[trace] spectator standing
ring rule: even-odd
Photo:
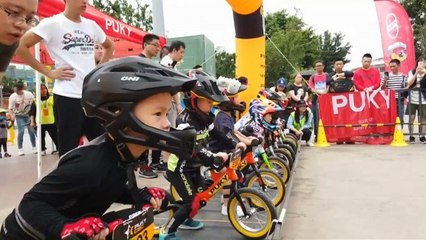
[[[169,49],[169,54],[165,56],[161,59],[160,63],[164,66],[176,69],[176,67],[177,63],[181,61],[183,59],[185,52],[185,47],[186,47],[184,43],[180,41],[173,41],[170,46]],[[180,96],[178,92],[173,98],[172,108],[171,109],[169,115],[169,121],[171,122],[172,126],[172,127],[176,127],[176,123],[177,115],[182,111],[182,107],[180,105]]]
[[[371,67],[372,59],[372,55],[368,53],[367,53],[363,55],[362,62],[362,67],[355,71],[353,79],[354,79],[355,88],[359,91],[372,91],[380,88],[381,78],[379,70],[377,68]]]
[[[30,138],[33,153],[37,153],[35,138],[35,134],[34,130],[30,125],[30,118],[29,113],[34,100],[34,96],[31,92],[24,90],[24,85],[21,81],[15,85],[15,91],[9,98],[9,111],[12,117],[12,120],[15,119],[18,127],[18,155],[20,156],[24,155],[23,146],[23,139],[25,131],[27,127]]]
[[[102,59],[98,63],[103,63],[109,60],[112,55],[114,49],[113,44],[106,36],[102,29],[93,21],[82,17],[87,7],[87,0],[65,0],[65,8],[64,12],[42,20],[39,25],[27,32],[22,38],[17,52],[22,59],[26,63],[36,70],[50,78],[55,79],[53,91],[54,95],[54,109],[58,133],[58,149],[61,156],[79,145],[80,137],[85,134],[90,141],[105,132],[96,119],[86,117],[81,106],[81,99],[83,80],[87,73],[95,68],[95,43],[101,43],[104,50]],[[37,43],[42,41],[44,42],[52,59],[54,59],[56,69],[51,70],[35,59],[28,50]]]
[[[297,102],[303,100],[306,102],[308,101],[309,97],[308,91],[308,87],[307,86],[303,84],[303,78],[301,74],[297,73],[294,79],[294,82],[289,85],[288,88],[288,92],[290,99],[290,103],[295,109]]]
[[[11,157],[11,156],[8,152],[7,148],[8,132],[8,125],[9,125],[8,121],[6,117],[7,110],[0,108],[0,158],[5,157]],[[4,155],[1,154],[1,147],[3,147]]]
[[[160,43],[159,39],[160,40],[159,36],[158,36],[154,34],[146,34],[143,39],[142,45],[143,49],[142,53],[138,56],[143,57],[150,59],[156,58],[161,49]]]
[[[31,119],[31,127],[36,129],[37,126],[41,128],[41,144],[42,156],[46,155],[46,143],[45,139],[47,131],[56,147],[58,143],[57,140],[57,128],[55,122],[55,118],[53,110],[54,101],[52,96],[50,96],[48,89],[46,85],[42,83],[40,86],[41,100],[40,104],[41,110],[41,124],[37,124],[36,117],[37,111],[36,104],[34,101],[29,114]],[[55,152],[52,148],[52,154]]]
[[[23,34],[32,26],[36,25],[38,21],[35,17],[37,9],[38,1],[36,0],[22,0],[18,1],[14,0],[0,0],[0,22],[2,25],[0,29],[0,83],[7,68],[19,45],[19,41]]]
[[[352,79],[354,74],[352,71],[343,71],[344,65],[344,60],[342,59],[336,59],[334,63],[334,70],[335,71],[330,74],[331,78],[330,83],[329,92],[353,92],[355,89],[354,84]]]
[[[395,90],[395,95],[397,106],[397,110],[398,116],[400,119],[402,125],[404,121],[404,104],[405,98],[400,94],[399,90],[406,88],[407,78],[403,73],[400,72],[400,60],[396,59],[392,59],[389,63],[389,65],[391,72],[387,73],[385,73],[385,77],[382,86],[383,89],[390,89]]]
[[[410,116],[410,122],[414,123],[417,114],[419,123],[426,124],[426,67],[426,56],[420,56],[417,61],[417,68],[410,71],[409,73],[407,85],[411,88],[417,89],[410,92],[409,99],[409,105],[406,110],[406,114]],[[419,130],[420,136],[419,140],[424,143],[426,143],[426,139],[424,135],[426,127],[426,125],[421,125],[423,126],[419,126]],[[412,143],[416,142],[414,136],[410,136],[408,140]],[[413,133],[413,125],[409,125],[409,130],[410,134]]]
[[[96,44],[95,47],[95,61],[96,65],[98,65],[102,59],[104,52],[104,50],[101,44]]]
[[[139,176],[145,178],[157,178],[158,174],[153,171],[153,167],[157,170],[161,170],[166,171],[166,165],[160,165],[161,157],[161,150],[151,150],[145,152],[141,157],[140,161],[142,162],[143,166],[140,167],[139,172]],[[152,60],[153,58],[157,57],[158,53],[159,53],[161,48],[159,40],[160,40],[159,36],[152,34],[146,34],[143,39],[142,46],[143,44],[143,52],[138,56],[142,57],[147,58]],[[149,156],[151,156],[151,162],[149,165]]]
[[[315,74],[312,75],[309,80],[309,86],[312,92],[313,92],[312,99],[312,109],[314,128],[314,130],[315,140],[317,135],[318,130],[319,114],[319,110],[318,95],[325,94],[328,92],[328,88],[329,78],[328,74],[324,72],[324,68],[325,66],[323,61],[318,59],[315,63]]]

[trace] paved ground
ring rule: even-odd
[[[395,148],[387,146],[347,145],[332,146],[328,148],[303,148],[294,181],[294,185],[282,231],[282,239],[426,239],[426,206],[425,202],[426,194],[423,190],[426,186],[426,160],[424,156],[426,145],[422,144],[415,144],[404,148]],[[17,205],[21,197],[37,180],[36,155],[28,153],[20,158],[16,154],[16,146],[10,146],[10,152],[14,157],[0,159],[0,175],[4,181],[0,181],[0,222]],[[180,231],[178,235],[186,239],[243,239],[229,224],[227,218],[219,214],[219,199],[214,199],[197,217],[206,223],[205,229],[201,231]],[[43,172],[47,173],[54,167],[57,161],[57,155],[47,155],[43,160]],[[162,179],[151,180],[139,179],[138,184],[167,186],[167,182]],[[29,141],[24,144],[29,146]]]
[[[295,178],[294,185],[284,226],[282,239],[426,239],[426,206],[425,202],[426,196],[426,159],[425,155],[426,145],[418,143],[407,147],[399,148],[385,146],[347,145],[333,146],[329,148],[313,148],[302,153]]]

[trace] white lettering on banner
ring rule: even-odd
[[[357,112],[362,112],[365,107],[365,92],[362,92],[361,95],[361,105],[360,107],[356,107],[355,104],[354,98],[354,94],[350,94],[349,97],[349,105],[352,110],[352,111]]]
[[[334,115],[339,115],[339,108],[345,108],[349,104],[350,109],[354,112],[362,112],[365,108],[368,103],[368,108],[375,107],[376,109],[380,109],[380,107],[376,101],[380,96],[384,99],[387,109],[390,109],[390,91],[373,91],[371,92],[361,92],[357,93],[361,98],[361,102],[360,106],[355,106],[355,94],[351,93],[347,95],[336,95],[331,97],[333,112]]]
[[[336,115],[338,114],[338,108],[341,108],[346,106],[348,101],[346,97],[347,96],[340,95],[336,95],[338,96],[332,96],[332,100],[333,114]],[[338,102],[339,99],[342,102]]]
[[[388,36],[392,39],[396,39],[398,37],[399,33],[399,27],[398,20],[397,16],[393,13],[390,13],[386,15],[386,28]]]
[[[123,35],[130,36],[132,30],[124,24],[119,22],[108,19],[106,19],[105,24],[105,25],[107,31],[110,27],[115,32]]]

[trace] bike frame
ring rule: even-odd
[[[237,183],[239,179],[238,176],[237,171],[241,166],[243,164],[241,158],[241,150],[238,150],[232,154],[229,161],[229,166],[224,171],[223,169],[219,172],[214,171],[216,170],[211,170],[211,177],[213,181],[213,184],[205,190],[196,194],[193,203],[192,210],[190,214],[191,218],[195,216],[200,208],[206,205],[209,200],[220,190],[221,190],[226,183],[230,180],[232,185],[231,188],[231,194],[234,193],[242,209],[245,216],[249,215],[248,211],[245,208],[242,200],[238,193],[238,185]]]

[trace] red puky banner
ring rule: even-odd
[[[320,95],[319,100],[320,118],[323,122],[327,139],[330,142],[362,142],[370,144],[388,144],[392,141],[394,129],[394,124],[397,116],[396,109],[395,92],[392,90],[383,90],[381,91],[361,92],[341,93]]]
[[[408,16],[403,6],[396,1],[392,0],[374,0],[375,4],[381,32],[383,54],[385,63],[385,71],[389,71],[389,67],[388,64],[391,59],[399,59],[401,62],[400,71],[406,75],[410,70],[415,68],[415,53],[412,26]]]

